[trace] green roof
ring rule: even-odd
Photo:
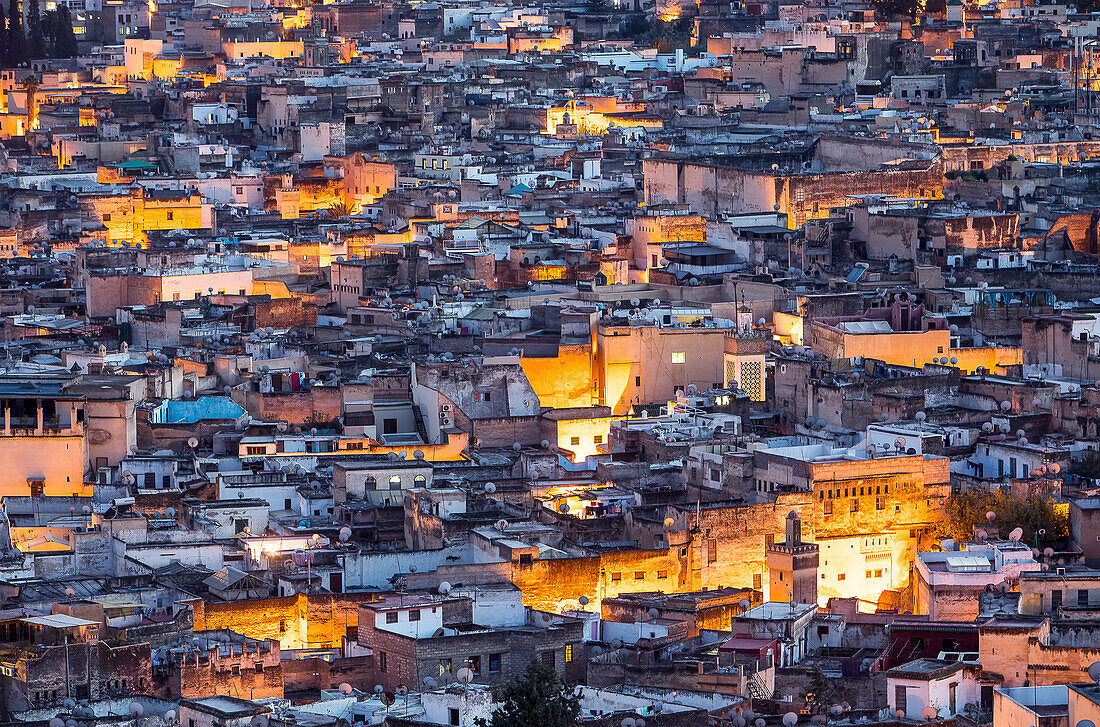
[[[139,160],[128,160],[130,161],[120,162],[112,166],[123,169],[154,169],[158,168],[157,165],[147,161]]]

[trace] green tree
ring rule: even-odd
[[[895,18],[901,16],[905,16],[914,17],[921,12],[922,6],[921,0],[872,0],[875,9],[877,13],[888,18]]]
[[[1081,477],[1092,479],[1100,478],[1100,452],[1088,450],[1084,452],[1079,460],[1074,461],[1071,468],[1073,473]]]
[[[43,32],[39,0],[27,0],[26,20],[27,24],[27,53],[29,59],[40,59],[46,56],[45,39]]]
[[[580,703],[574,687],[563,683],[554,669],[536,660],[531,662],[523,674],[514,681],[494,687],[494,696],[499,705],[488,720],[478,718],[477,727],[576,727],[580,711]]]
[[[974,537],[975,531],[987,527],[995,527],[1001,537],[1006,537],[1010,531],[1019,526],[1024,531],[1022,542],[1032,544],[1037,536],[1040,544],[1051,544],[1064,540],[1069,535],[1068,514],[1055,506],[1053,502],[1041,493],[1033,492],[1024,497],[1017,497],[997,489],[981,488],[970,488],[964,491],[953,493],[946,503],[946,512],[948,516],[947,535],[957,540],[968,541]],[[995,516],[991,524],[987,517],[988,512],[993,512]]]
[[[69,9],[66,5],[62,4],[58,7],[55,23],[55,29],[54,56],[60,58],[72,58],[78,54],[78,46]]]
[[[26,65],[25,43],[23,33],[19,0],[9,0],[7,32],[7,40],[9,52],[8,65],[13,66]]]

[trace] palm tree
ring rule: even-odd
[[[40,82],[35,75],[30,74],[21,80],[21,85],[26,92],[27,98],[28,124],[28,131],[34,129],[37,125],[37,113],[36,92],[40,86]]]
[[[351,212],[347,204],[341,200],[333,203],[326,208],[326,213],[328,217],[337,219],[348,216]]]

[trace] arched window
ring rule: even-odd
[[[390,490],[398,490],[402,488],[401,476],[396,475],[392,475],[389,480],[389,486]]]

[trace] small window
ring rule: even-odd
[[[573,437],[572,436],[570,442],[572,446],[576,446],[580,444],[580,438],[576,436]]]
[[[657,573],[657,579],[667,579],[668,577],[668,571],[666,570],[658,570]]]
[[[565,662],[570,663],[573,659],[573,644],[565,644]]]
[[[417,622],[421,620],[421,614],[419,609],[409,610],[409,622]]]
[[[622,580],[622,576],[621,572],[611,572],[611,582],[617,582]]]
[[[448,708],[449,721],[449,725],[456,727],[460,724],[460,714],[459,709],[451,707],[452,708]]]
[[[489,672],[501,672],[501,664],[502,656],[499,652],[494,654],[489,654],[488,661],[488,668]]]
[[[845,581],[846,578],[844,573],[840,573],[837,577],[837,580],[841,582]]]
[[[399,615],[396,611],[386,612],[386,624],[392,624],[397,623]]]
[[[595,435],[593,439],[594,444],[602,444],[604,439],[602,435]]]
[[[263,662],[255,662],[254,667],[255,673],[262,674],[264,671],[264,666]]]
[[[671,363],[676,364],[681,364],[685,363],[686,359],[685,352],[673,352],[671,355]]]
[[[645,579],[645,571],[635,571],[634,576],[634,580],[639,581]]]
[[[387,656],[386,652],[379,652],[379,661],[378,663],[379,667],[379,671],[383,672],[387,672]]]

